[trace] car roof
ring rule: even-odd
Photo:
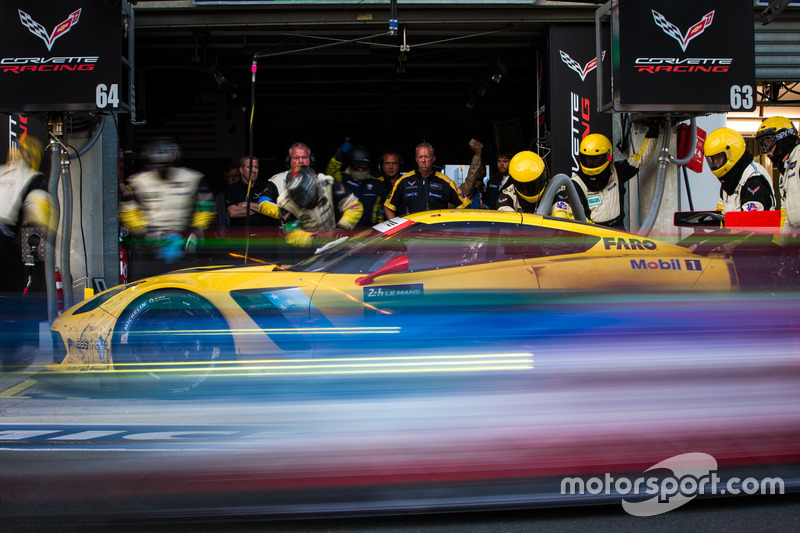
[[[436,224],[450,222],[468,222],[473,221],[511,223],[516,223],[535,226],[555,228],[587,234],[601,236],[625,234],[630,234],[622,230],[598,225],[590,223],[555,217],[526,213],[481,209],[448,209],[444,210],[417,212],[400,218],[424,224]]]

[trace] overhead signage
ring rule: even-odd
[[[754,28],[754,18],[752,0],[621,0],[612,18],[613,44],[618,49],[613,52],[613,106],[615,111],[656,111],[715,112],[754,110],[756,102]]]
[[[118,110],[125,106],[121,84],[122,68],[122,27],[120,5],[103,0],[10,0],[0,5],[0,109],[11,111]]]

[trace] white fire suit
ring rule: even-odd
[[[624,160],[611,163],[604,172],[596,176],[586,176],[581,172],[573,173],[571,178],[576,187],[580,201],[583,206],[587,218],[596,224],[614,227],[623,227],[624,217],[622,202],[625,192],[624,185],[638,173],[639,169],[648,163],[656,151],[656,137],[645,137],[639,152]],[[562,187],[557,195],[551,213],[554,216],[573,218],[572,210],[567,200],[566,187]],[[588,182],[599,181],[598,186],[590,187]],[[602,183],[607,172],[607,182]]]
[[[760,211],[773,208],[775,204],[771,181],[768,173],[764,167],[752,160],[742,172],[741,176],[733,192],[729,194],[722,186],[720,202],[717,207],[725,214],[730,211]],[[769,191],[758,191],[765,184],[769,187]],[[748,191],[747,186],[755,189]],[[771,204],[765,206],[765,202]]]
[[[285,190],[287,183],[288,170],[276,174],[271,177],[269,181],[270,181],[276,186],[279,196]]]
[[[122,200],[120,207],[120,218],[134,233],[157,237],[172,233],[180,233],[193,228],[202,230],[208,227],[215,215],[213,197],[205,186],[201,186],[203,174],[186,168],[170,167],[163,178],[158,170],[149,170],[129,176],[128,183],[131,194]]]
[[[21,222],[28,222],[34,225],[46,227],[50,224],[50,204],[51,200],[46,190],[46,183],[42,174],[23,163],[16,161],[0,167],[0,224],[5,226],[4,232],[16,233],[17,225]]]
[[[293,201],[285,190],[280,194],[277,203],[281,211],[281,216],[287,243],[296,246],[313,246],[315,238],[331,238],[337,228],[352,230],[361,218],[364,208],[355,195],[346,191],[343,185],[332,177],[324,174],[317,174],[318,192],[315,204],[311,207],[304,208]]]

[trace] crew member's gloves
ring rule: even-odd
[[[159,247],[155,254],[156,259],[161,259],[168,263],[176,261],[182,257],[184,253],[184,239],[178,232],[164,236],[162,239]]]
[[[336,159],[339,161],[343,161],[347,154],[352,150],[353,146],[349,139],[350,138],[346,138],[344,142],[337,150],[336,155]]]

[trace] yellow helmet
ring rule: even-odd
[[[16,140],[12,141],[7,158],[9,163],[22,162],[34,170],[39,170],[41,162],[42,152],[42,147],[40,141],[31,135],[27,135],[20,140]]]
[[[782,116],[777,116],[764,119],[758,129],[756,135],[756,139],[763,153],[767,154],[774,163],[782,161],[785,156],[792,151],[797,144],[798,140],[798,131],[794,126],[790,120]]]
[[[612,146],[610,141],[604,134],[589,134],[581,141],[579,149],[580,155],[579,154],[580,167],[584,174],[588,176],[593,176],[599,174],[605,170],[611,162],[612,156]]]
[[[513,156],[509,164],[509,174],[513,179],[516,192],[520,196],[525,200],[531,203],[536,203],[540,198],[544,189],[545,181],[544,173],[545,165],[541,157],[537,154],[531,151],[522,151]]]
[[[714,175],[720,179],[725,176],[744,154],[746,149],[745,141],[741,135],[736,131],[726,127],[715,129],[710,133],[706,139],[704,145],[704,153],[710,169]]]

